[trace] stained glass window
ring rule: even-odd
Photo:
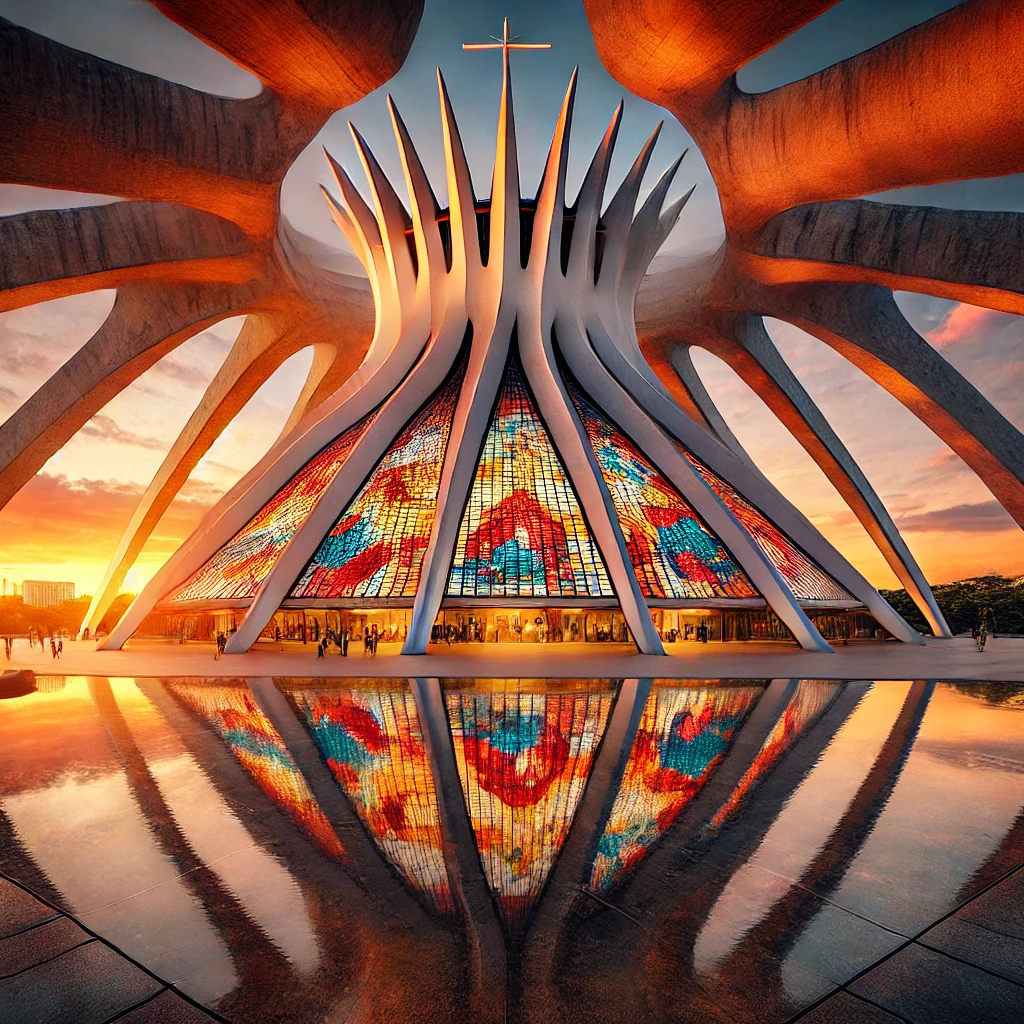
[[[705,482],[741,523],[787,583],[797,600],[850,601],[850,594],[824,572],[756,508],[725,481],[684,448],[676,445],[701,476]]]
[[[746,795],[789,749],[799,736],[813,725],[827,709],[840,691],[841,687],[839,683],[820,680],[800,680],[796,691],[757,755],[727,801],[715,814],[708,826],[708,831],[716,831],[738,807]]]
[[[628,438],[596,410],[574,386],[569,388],[570,395],[588,436],[611,496],[642,593],[647,597],[688,599],[757,597],[757,593],[744,572],[673,487]]]
[[[252,598],[286,544],[308,517],[316,503],[343,465],[372,420],[371,416],[349,429],[316,455],[225,545],[172,596],[173,601]]]
[[[584,521],[582,510],[524,382],[516,357],[509,364],[460,527],[447,591],[448,595],[485,597],[614,596],[605,565]]]
[[[654,685],[646,703],[611,812],[600,839],[591,874],[590,887],[597,892],[607,891],[626,878],[679,817],[683,810],[698,793],[725,756],[739,728],[761,690],[755,687],[735,688],[690,688]]]
[[[406,690],[366,689],[348,691],[295,689],[291,694],[306,720],[319,751],[383,855],[414,891],[420,894],[438,911],[449,913],[453,908],[443,850],[438,804],[413,694]]]
[[[303,776],[274,728],[257,704],[247,686],[243,682],[217,684],[173,679],[165,685],[183,704],[205,721],[221,736],[234,756],[252,777],[263,793],[283,810],[324,855],[337,860],[346,860],[346,855],[333,829],[316,802]]]
[[[437,393],[409,423],[388,450],[358,494],[343,511],[289,595],[294,598],[381,597],[414,597],[435,513],[441,474],[465,364],[464,359]]]
[[[565,684],[576,692],[527,692],[513,684],[507,690],[446,692],[456,760],[469,814],[488,884],[497,893],[503,916],[512,929],[524,928],[565,840],[586,785],[596,751],[604,731],[614,695],[607,680],[597,685]]]

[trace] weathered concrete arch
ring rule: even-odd
[[[751,96],[735,86],[736,69],[830,6],[828,0],[757,9],[739,0],[646,0],[623,11],[607,0],[587,0],[586,10],[603,64],[626,88],[669,109],[697,141],[719,190],[728,240],[718,252],[686,261],[664,261],[640,288],[635,315],[641,348],[666,385],[697,422],[735,448],[691,369],[687,352],[691,345],[704,345],[730,362],[790,426],[842,492],[939,635],[945,631],[926,583],[885,510],[814,405],[757,326],[765,314],[789,321],[830,344],[903,402],[963,458],[1023,526],[1024,436],[905,322],[889,289],[918,291],[1016,313],[1024,312],[1020,254],[1023,221],[1020,214],[938,210],[869,202],[855,197],[904,186],[1015,173],[1024,168],[1024,112],[1021,107],[1024,4],[970,0],[863,53],[786,86]]]
[[[679,266],[667,260],[643,277],[686,198],[661,210],[673,170],[634,217],[635,194],[651,151],[646,147],[616,200],[601,214],[606,162],[597,156],[581,195],[563,283],[593,272],[604,236],[595,308],[614,345],[587,324],[602,363],[613,360],[635,403],[653,396],[662,430],[686,434],[675,399],[697,431],[690,441],[760,494],[772,491],[738,445],[691,368],[689,346],[718,346],[760,380],[833,470],[939,635],[943,629],[926,583],[874,494],[803,392],[756,336],[761,315],[784,318],[826,341],[895,394],[970,464],[1019,522],[1024,522],[1024,437],[905,323],[887,289],[904,288],[1021,313],[1021,215],[924,210],[867,202],[856,197],[895,187],[1011,173],[1023,169],[1024,4],[1002,0],[973,0],[829,69],[764,94],[746,95],[735,86],[735,70],[831,6],[832,1],[642,0],[623,9],[609,0],[586,0],[600,58],[626,88],[671,110],[699,144],[719,191],[728,241],[719,253]],[[280,441],[218,505],[208,527],[166,569],[170,579],[282,481],[275,459],[295,459],[366,404],[391,394],[421,354],[458,344],[469,321],[486,334],[495,331],[501,307],[491,299],[474,309],[464,298],[540,268],[515,265],[504,238],[519,230],[518,181],[510,102],[503,108],[505,143],[491,199],[491,251],[505,256],[481,266],[473,185],[441,83],[452,245],[446,259],[436,227],[437,204],[397,111],[391,112],[412,200],[406,211],[358,135],[355,143],[371,185],[372,204],[363,203],[339,167],[333,215],[364,260],[370,284],[328,268],[312,241],[298,236],[280,217],[279,192],[284,173],[332,112],[375,89],[401,66],[420,20],[419,0],[361,0],[341,6],[296,0],[248,5],[244,17],[226,17],[216,0],[153,0],[165,14],[260,78],[264,91],[247,101],[214,97],[81,53],[0,19],[0,84],[9,112],[0,144],[0,180],[123,196],[111,206],[0,219],[0,242],[16,255],[0,272],[0,310],[103,286],[119,288],[108,322],[0,430],[0,506],[97,410],[167,351],[218,319],[245,313],[274,324],[279,341],[251,355],[264,366],[300,337],[315,350],[314,364]],[[152,486],[114,562],[122,563],[195,453],[259,374],[238,351],[176,445],[164,478]],[[535,220],[533,248],[551,245],[560,232],[565,190],[558,173],[569,120],[564,116],[540,197],[552,212]],[[809,525],[780,498],[768,496],[775,515],[809,537]],[[394,242],[408,231],[415,242],[415,258]],[[617,114],[601,146],[607,155],[617,133]],[[546,311],[531,336],[547,339]],[[418,273],[441,258],[445,273]]]

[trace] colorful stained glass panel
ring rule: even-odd
[[[225,545],[171,596],[173,601],[252,598],[286,544],[308,517],[319,498],[333,480],[372,421],[371,416],[351,428],[317,454]]]
[[[519,362],[513,358],[508,367],[493,420],[488,431],[470,496],[462,519],[447,591],[450,596],[503,597],[614,597],[604,562],[585,522],[581,507],[525,384]]]
[[[588,436],[613,502],[633,566],[644,597],[688,599],[757,597],[757,593],[745,573],[674,488],[627,437],[596,410],[575,387],[570,387],[570,394]]]
[[[731,746],[736,733],[761,690],[757,688],[696,688],[655,685],[648,697],[610,814],[598,844],[589,887],[596,892],[608,891],[629,876],[704,786]]]
[[[488,883],[497,896],[505,921],[514,929],[524,928],[564,843],[581,798],[612,706],[613,692],[603,680],[604,689],[589,688],[575,692],[525,692],[518,687],[488,692],[448,692],[446,696],[457,764],[464,791],[466,804]]]
[[[292,598],[383,597],[414,597],[435,513],[441,474],[464,369],[462,362],[449,379],[398,436],[360,491],[345,509],[290,593]]]
[[[445,864],[437,798],[425,749],[414,696],[407,690],[318,690],[298,689],[291,692],[330,771],[352,803],[379,850],[410,887],[443,914],[454,908]]]
[[[171,693],[215,730],[266,796],[282,809],[324,855],[337,860],[346,860],[343,848],[331,826],[316,802],[304,778],[275,729],[259,707],[245,684],[193,682],[172,679],[165,684]]]
[[[798,738],[818,720],[839,693],[842,684],[820,680],[800,680],[796,691],[770,734],[765,740],[761,749],[725,804],[715,814],[708,826],[708,832],[717,831],[734,812],[751,789],[772,769]]]
[[[701,476],[709,487],[730,510],[751,536],[787,583],[793,594],[799,600],[836,601],[850,601],[851,595],[823,571],[756,508],[730,485],[684,448],[677,444],[680,451]]]

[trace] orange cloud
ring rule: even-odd
[[[5,577],[21,582],[25,578],[59,578],[75,581],[78,593],[89,593],[97,585],[144,488],[138,485],[100,480],[75,480],[43,473],[33,478],[0,513],[0,535],[3,539],[0,567]],[[220,492],[200,482],[190,481],[166,512],[141,556],[137,584],[149,576],[194,529],[203,513],[213,504]]]
[[[1006,315],[998,311],[962,303],[952,307],[940,323],[926,333],[926,337],[936,345],[942,346],[977,336],[978,333]]]

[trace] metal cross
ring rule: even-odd
[[[503,38],[491,37],[496,42],[476,44],[462,43],[463,51],[474,50],[502,49],[504,60],[508,61],[508,52],[513,49],[527,50],[550,49],[552,44],[524,43],[511,42],[509,35],[509,22],[505,17],[504,24]]]

